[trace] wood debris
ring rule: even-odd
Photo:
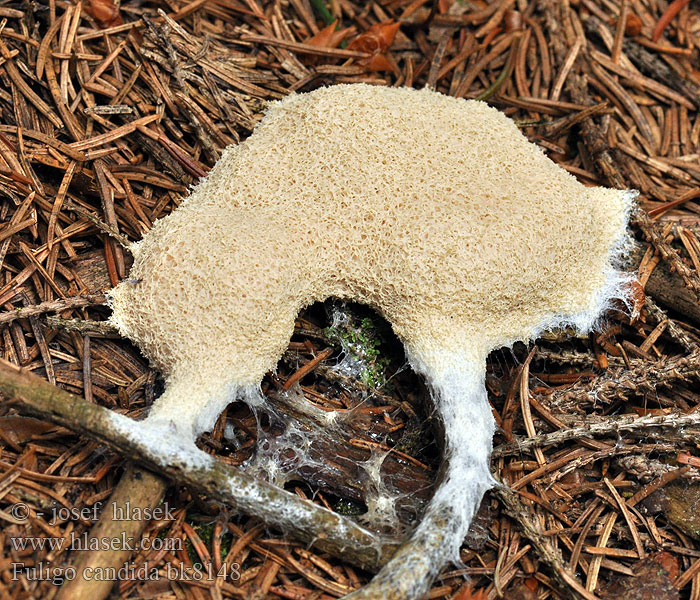
[[[585,183],[639,189],[641,209],[632,221],[640,246],[631,260],[643,284],[634,294],[639,314],[612,310],[603,331],[587,340],[549,334],[529,348],[521,345],[491,355],[487,382],[498,425],[492,469],[506,488],[490,492],[462,553],[463,565],[446,570],[429,598],[569,598],[647,597],[700,599],[700,541],[658,498],[667,485],[676,505],[688,506],[683,490],[697,488],[700,393],[700,6],[686,0],[467,0],[380,0],[364,4],[353,0],[166,0],[160,3],[98,1],[30,3],[2,0],[0,7],[0,328],[3,358],[91,402],[139,419],[163,387],[136,349],[105,327],[104,292],[128,274],[129,246],[178,205],[229,144],[241,143],[255,127],[267,102],[324,85],[355,82],[433,88],[446,94],[486,100],[511,117],[550,158]],[[239,466],[252,457],[257,439],[271,441],[282,434],[273,411],[285,412],[299,428],[318,428],[318,411],[337,410],[352,416],[334,437],[318,437],[310,451],[317,467],[295,468],[295,456],[287,455],[288,490],[349,516],[364,512],[368,484],[365,462],[382,454],[381,481],[397,498],[397,535],[414,523],[432,489],[440,452],[422,382],[404,367],[400,346],[389,331],[373,339],[372,377],[338,369],[344,346],[330,328],[330,306],[314,305],[299,315],[295,335],[279,367],[263,384],[272,412],[260,421],[241,404],[231,405],[199,445],[226,465]],[[115,584],[119,598],[333,598],[366,583],[371,576],[334,554],[311,549],[249,517],[232,514],[185,486],[170,486],[165,501],[173,513],[149,521],[142,539],[175,541],[172,546],[144,542],[131,558],[136,574]],[[12,403],[0,401],[0,598],[51,598],[70,563],[67,544],[53,549],[46,542],[83,535],[92,523],[91,510],[106,503],[127,461],[69,430],[21,415]],[[382,321],[363,307],[351,306],[348,314],[381,330]],[[197,569],[212,575],[196,581]]]

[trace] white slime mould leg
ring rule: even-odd
[[[344,597],[345,600],[410,600],[423,598],[434,579],[448,562],[459,560],[459,549],[484,493],[495,484],[489,470],[489,459],[494,431],[494,423],[485,387],[485,365],[483,361],[465,361],[447,368],[438,374],[425,373],[431,388],[436,411],[444,423],[445,435],[444,452],[440,484],[426,510],[423,519],[409,539],[367,586]]]

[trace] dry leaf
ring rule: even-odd
[[[468,584],[467,586],[462,588],[457,592],[453,598],[453,600],[487,600],[488,596],[485,589],[483,588],[476,590],[474,590],[472,586]]]
[[[367,71],[371,72],[393,70],[393,65],[389,61],[385,55],[381,54],[373,55],[369,60],[364,63]]]
[[[88,0],[86,7],[86,11],[96,22],[103,29],[123,24],[119,9],[119,4],[109,0]]]
[[[0,437],[11,446],[17,448],[21,445],[50,430],[56,429],[55,425],[29,417],[11,416],[0,418]]]
[[[382,54],[386,52],[392,44],[401,24],[390,21],[386,22],[373,25],[364,33],[360,35],[348,45],[347,49],[376,54]]]
[[[388,50],[392,44],[401,24],[391,21],[386,22],[373,25],[364,33],[360,35],[348,45],[348,49],[372,54],[371,58],[359,60],[358,63],[366,67],[368,71],[372,71],[393,70],[393,66],[389,60],[384,55]]]
[[[609,583],[602,588],[598,596],[605,600],[618,600],[622,597],[626,600],[678,600],[679,596],[678,592],[672,584],[672,580],[679,571],[677,560],[667,552],[662,552],[656,555],[642,560],[633,566],[634,577],[621,578],[617,576]]]
[[[321,30],[315,35],[305,42],[311,46],[334,48],[338,47],[343,40],[352,30],[351,28],[338,29],[335,21]]]

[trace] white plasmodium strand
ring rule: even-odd
[[[542,330],[567,324],[588,331],[615,297],[624,297],[625,276],[616,261],[630,242],[624,232],[635,192],[585,187],[523,136],[511,119],[484,103],[448,97],[433,91],[356,84],[324,88],[273,103],[252,135],[243,144],[228,148],[211,172],[173,214],[157,222],[144,239],[133,246],[134,263],[128,279],[111,291],[112,321],[125,337],[132,339],[166,378],[166,391],[155,403],[147,421],[162,430],[166,426],[188,441],[210,428],[227,403],[243,395],[248,402],[260,403],[259,383],[266,372],[275,368],[292,334],[296,315],[305,305],[331,297],[362,302],[382,313],[404,344],[412,364],[435,390],[435,406],[446,430],[444,480],[414,537],[376,581],[389,582],[391,573],[425,574],[425,581],[392,597],[415,598],[455,551],[484,489],[489,486],[488,449],[493,427],[483,385],[485,356],[493,349],[534,338]],[[424,544],[432,552],[408,560]],[[444,530],[455,536],[448,544]]]
[[[485,362],[468,356],[452,354],[440,372],[428,377],[433,402],[444,426],[443,464],[441,469],[439,485],[420,522],[410,538],[372,580],[369,585],[347,596],[347,600],[376,599],[415,599],[424,597],[435,577],[449,561],[460,563],[459,550],[474,514],[478,508],[484,493],[493,485],[493,479],[489,471],[489,457],[491,452],[494,423],[484,384]]]
[[[229,468],[198,448],[189,440],[168,424],[164,422],[143,421],[137,422],[118,413],[111,413],[111,426],[131,443],[135,451],[147,456],[150,462],[156,466],[165,469],[172,468],[183,471],[185,475],[196,476],[196,485],[208,480],[222,492],[219,497],[234,499],[235,507],[245,513],[257,515],[265,521],[288,531],[296,532],[297,537],[309,541],[316,539],[335,539],[335,543],[346,543],[357,564],[375,564],[388,549],[385,545],[389,541],[337,515],[330,510],[294,496],[290,497],[283,490],[258,479]]]
[[[444,427],[444,448],[438,487],[425,511],[422,520],[410,537],[366,587],[346,596],[343,600],[416,600],[424,597],[434,579],[448,562],[461,564],[459,549],[485,492],[496,483],[488,469],[495,425],[485,386],[485,354],[492,349],[485,346],[480,350],[465,348],[462,352],[426,350],[418,351],[407,344],[406,349],[409,361],[415,371],[423,375],[429,385],[434,408]],[[573,327],[579,334],[594,330],[615,300],[622,300],[629,308],[627,286],[634,278],[633,274],[620,270],[633,243],[627,232],[627,223],[637,192],[626,190],[620,193],[624,216],[616,233],[611,240],[603,270],[603,284],[591,294],[588,308],[573,314],[552,314],[534,326],[524,340],[533,339],[541,332],[561,327]],[[504,345],[511,345],[513,341],[504,340]]]

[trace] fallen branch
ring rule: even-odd
[[[55,316],[48,316],[46,319],[47,326],[68,331],[74,331],[86,336],[117,339],[121,338],[117,328],[107,321],[98,321],[79,319],[65,319]]]
[[[102,305],[106,302],[103,294],[91,294],[83,296],[75,296],[57,300],[44,302],[36,305],[28,306],[14,310],[0,313],[0,324],[8,323],[20,319],[43,314],[49,312],[59,312],[68,309],[72,309],[98,305]]]
[[[684,285],[683,280],[679,274],[671,270],[668,263],[663,262],[654,269],[645,286],[646,295],[652,297],[661,304],[686,317],[696,323],[700,323],[700,305],[694,292]],[[633,254],[631,263],[637,267],[647,248],[646,244],[642,245]]]
[[[564,442],[588,437],[626,433],[637,434],[648,437],[650,428],[665,428],[676,429],[692,427],[696,429],[682,433],[687,434],[689,440],[696,439],[699,434],[697,428],[700,426],[700,413],[695,412],[688,414],[648,415],[640,417],[631,415],[627,415],[607,417],[602,421],[565,429],[528,438],[518,439],[512,442],[496,447],[491,456],[496,458],[530,451],[535,448],[543,448],[560,444]]]
[[[149,520],[145,519],[135,519],[134,507],[148,515],[158,504],[166,490],[166,480],[150,472],[131,465],[124,474],[110,497],[109,506],[103,509],[99,519],[91,528],[89,537],[91,541],[87,544],[88,550],[78,552],[73,566],[78,577],[65,581],[55,600],[94,600],[107,597],[114,583],[111,579],[98,577],[83,577],[87,573],[108,573],[112,569],[119,570],[130,558],[133,551],[126,545],[106,551],[101,545],[101,541],[117,539],[139,540]],[[113,519],[114,514],[123,514],[127,517],[117,520]]]
[[[578,382],[563,390],[557,390],[546,396],[546,403],[549,408],[556,407],[557,411],[565,414],[580,412],[586,402],[610,403],[618,399],[624,399],[633,394],[642,395],[646,393],[656,393],[657,388],[670,386],[679,382],[686,383],[700,380],[700,351],[694,351],[687,355],[661,359],[657,361],[644,363],[629,370],[621,369],[611,370],[606,376],[597,378],[591,382]]]
[[[657,81],[662,82],[683,95],[700,109],[700,89],[690,78],[684,78],[675,72],[669,67],[656,55],[648,51],[632,40],[628,40],[623,45],[624,52],[640,71]]]
[[[159,436],[160,445],[149,444],[139,423],[66,392],[23,369],[3,360],[0,363],[0,391],[14,402],[18,410],[58,424],[106,445],[110,448],[177,482],[185,484],[215,500],[222,502],[244,513],[256,516],[270,525],[277,526],[297,538],[350,563],[371,570],[376,569],[388,560],[398,546],[395,540],[381,537],[346,518],[287,492],[216,460],[203,452],[179,451],[179,440],[173,435],[169,440]]]
[[[504,507],[505,512],[518,523],[524,536],[530,541],[535,549],[540,560],[548,565],[552,570],[554,580],[563,593],[574,598],[583,598],[587,600],[599,600],[597,596],[584,588],[577,580],[575,576],[564,567],[564,561],[560,551],[544,533],[537,517],[531,514],[516,492],[503,485],[498,485],[492,492],[500,499]]]
[[[667,331],[670,337],[684,348],[688,352],[692,352],[698,349],[698,345],[682,328],[678,326],[674,320],[669,318],[663,310],[648,296],[645,299],[645,305],[650,316],[655,320],[657,324],[665,321],[667,324]],[[700,305],[696,304],[694,305],[700,309]]]

